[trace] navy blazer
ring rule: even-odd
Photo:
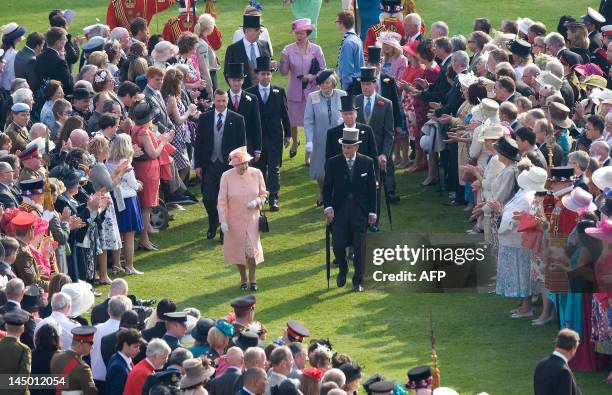
[[[170,335],[166,333],[162,337],[163,341],[164,339],[168,345],[171,349],[171,350],[175,350],[176,348],[181,347],[180,340],[174,336]]]
[[[106,378],[104,387],[105,391],[105,395],[121,395],[123,392],[127,378],[130,372],[130,368],[124,358],[117,352],[112,355],[112,356],[107,367]]]

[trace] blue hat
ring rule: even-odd
[[[27,30],[23,27],[14,22],[12,22],[2,27],[2,42],[11,42],[24,35]]]
[[[99,36],[95,36],[91,38],[90,38],[84,46],[83,44],[83,51],[88,53],[93,52],[97,50],[102,50],[104,45],[106,41],[103,37]]]
[[[16,103],[12,105],[11,110],[12,112],[17,113],[26,112],[30,112],[30,107],[25,103]]]

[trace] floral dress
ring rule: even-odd
[[[612,355],[612,292],[600,292],[593,295],[592,308],[592,339],[595,344],[595,351],[602,354]],[[610,252],[599,258],[595,265],[595,273],[597,281],[602,277],[609,274],[612,270],[612,252]]]

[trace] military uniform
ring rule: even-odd
[[[44,178],[46,176],[43,168],[37,170],[33,170],[24,167],[20,172],[19,176],[19,180],[20,182],[25,180],[40,179]]]
[[[82,360],[80,355],[72,349],[54,354],[50,362],[50,373],[56,375],[62,375],[66,377],[66,382],[58,386],[57,392],[66,391],[81,391],[85,395],[97,395],[98,391],[95,385],[91,369],[87,363]],[[89,326],[80,326],[72,329],[73,341],[85,343],[93,344],[93,338],[96,328]]]
[[[112,29],[116,27],[123,27],[129,30],[131,21],[138,17],[146,18],[147,24],[150,24],[152,17],[156,14],[165,10],[175,3],[175,0],[111,0],[108,5],[106,23]]]
[[[18,239],[19,245],[16,259],[13,265],[13,268],[18,277],[21,278],[26,286],[33,284],[36,284],[48,290],[48,281],[43,280],[40,275],[35,259],[28,245],[24,242]]]
[[[194,31],[194,27],[198,20],[197,15],[195,21],[194,21],[193,15],[188,12],[184,12],[178,16],[172,17],[168,20],[164,26],[162,33],[164,40],[169,41],[175,44],[181,34],[186,31],[192,32]]]
[[[233,299],[230,303],[236,314],[240,311],[251,310],[255,310],[256,298],[254,295],[245,295],[247,296],[240,297]],[[242,323],[235,321],[231,323],[234,327],[234,334],[239,333],[247,329],[247,326],[251,323]]]
[[[16,338],[11,336],[7,336],[0,341],[0,355],[3,355],[0,359],[0,371],[3,374],[18,375],[29,375],[31,368],[31,351],[29,347]],[[17,309],[4,314],[4,321],[8,324],[18,326],[23,326],[30,316],[25,310]],[[29,390],[27,389],[3,390],[2,394],[15,395],[29,394]]]
[[[12,142],[10,153],[14,153],[17,151],[21,151],[25,150],[27,145],[30,141],[29,135],[28,131],[26,127],[20,127],[13,122],[6,128],[5,132],[10,138]]]
[[[367,58],[368,52],[368,46],[375,46],[380,35],[384,32],[390,31],[391,32],[395,32],[399,34],[403,37],[405,33],[402,22],[400,19],[394,17],[390,17],[385,19],[381,22],[371,26],[368,30],[366,34],[366,38],[364,46],[364,51]]]

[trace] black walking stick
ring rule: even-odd
[[[380,173],[381,177],[381,182],[383,186],[384,196],[385,194],[385,200],[388,217],[389,222],[391,230],[392,230],[392,219],[391,208],[387,190],[387,185],[385,180],[386,176],[386,170],[381,169]]]
[[[330,253],[330,241],[331,227],[331,223],[327,223],[326,226],[325,230],[326,250],[326,272],[327,284],[328,290],[330,287],[331,268]]]

